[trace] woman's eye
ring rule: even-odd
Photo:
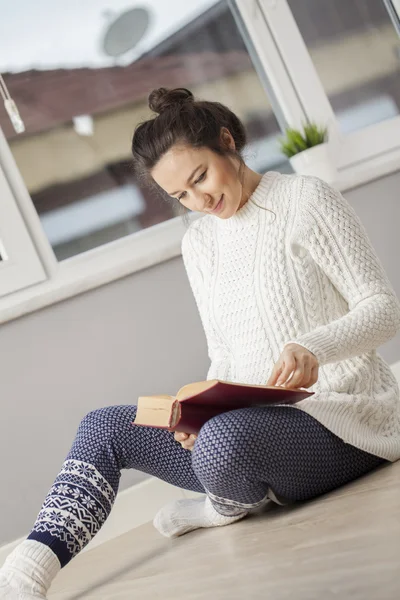
[[[203,181],[205,178],[207,171],[204,171],[198,178],[194,183],[197,184]],[[177,197],[178,201],[184,200],[183,199],[186,197],[187,193],[188,192],[183,192]]]
[[[206,171],[204,171],[195,182],[195,184],[202,182],[205,178],[206,174]]]

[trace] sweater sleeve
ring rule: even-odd
[[[352,208],[338,192],[317,178],[304,178],[299,209],[302,244],[347,302],[349,311],[346,315],[301,336],[296,340],[291,340],[313,352],[321,364],[331,363],[362,354],[375,349],[393,337],[400,328],[400,304],[391,285],[360,221]]]
[[[202,245],[202,234],[192,225],[186,233],[182,242],[182,255],[185,268],[198,310],[203,328],[206,338],[208,354],[211,364],[208,371],[207,380],[216,379],[229,381],[231,376],[231,366],[230,355],[225,346],[219,338],[211,325],[205,295],[204,277],[201,266],[201,260],[206,254],[205,249]]]

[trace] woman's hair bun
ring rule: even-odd
[[[181,107],[189,103],[193,103],[194,97],[192,93],[188,89],[184,88],[166,89],[168,88],[156,88],[150,94],[148,100],[148,104],[151,110],[156,113],[159,114],[172,107]]]

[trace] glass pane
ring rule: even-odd
[[[0,121],[45,230],[57,256],[61,260],[182,214],[179,205],[161,200],[145,189],[133,176],[130,159],[131,136],[135,125],[149,115],[146,103],[148,94],[154,87],[189,87],[197,97],[224,102],[243,119],[249,133],[248,164],[262,172],[269,169],[289,170],[288,164],[279,152],[277,141],[279,127],[226,1],[153,0],[144,4],[150,8],[139,20],[145,31],[137,46],[113,60],[101,50],[104,33],[119,16],[124,29],[109,42],[109,51],[118,51],[132,33],[137,36],[138,20],[120,16],[128,9],[125,0],[92,0],[55,3],[49,0],[33,5],[27,0],[15,0],[2,15],[0,42],[0,70],[26,124],[26,133],[16,137],[4,112],[0,111]]]
[[[343,132],[348,133],[400,115],[400,41],[382,0],[292,0],[288,0],[289,4]]]

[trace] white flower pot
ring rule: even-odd
[[[328,143],[323,143],[308,149],[290,158],[291,165],[295,172],[300,174],[316,176],[330,184],[334,183],[337,178],[337,173]]]

